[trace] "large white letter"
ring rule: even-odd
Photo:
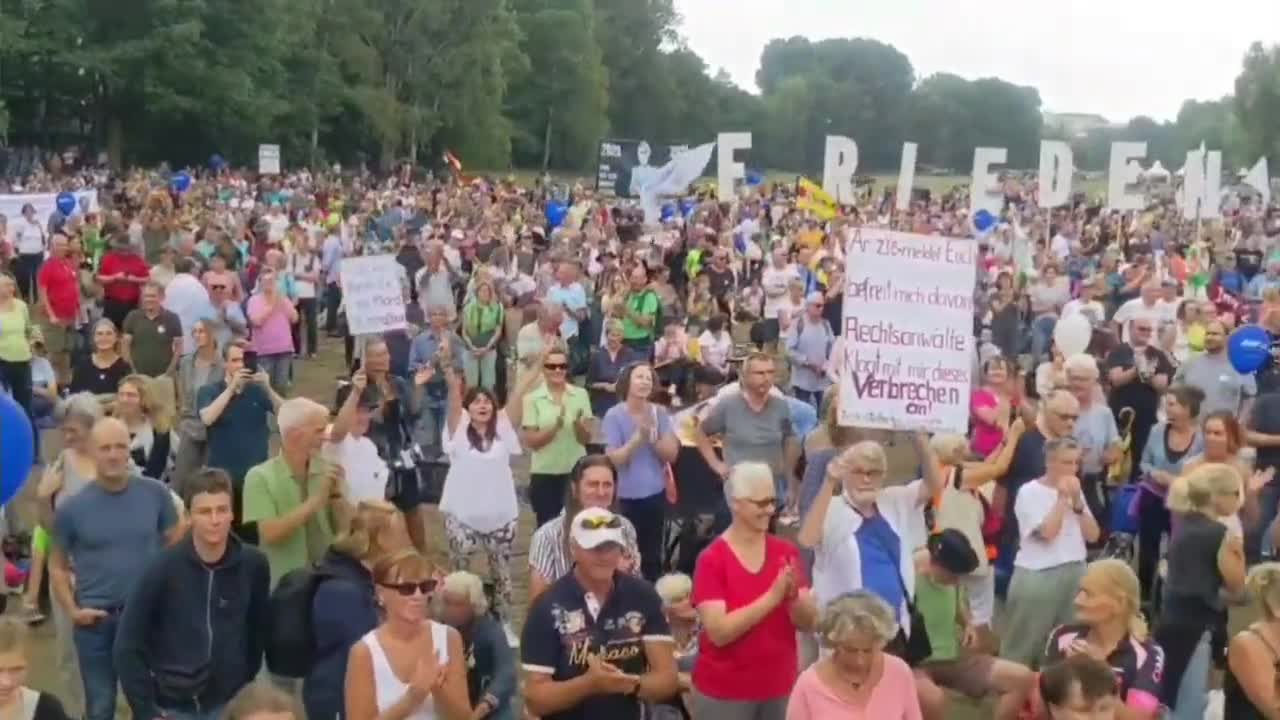
[[[1187,151],[1184,169],[1183,204],[1183,217],[1190,220],[1201,218],[1207,219],[1220,217],[1221,169],[1221,151],[1206,152],[1202,149]]]
[[[853,180],[858,162],[858,148],[856,142],[848,137],[827,135],[825,145],[823,183],[823,189],[841,204],[851,204],[855,202],[854,184]]]
[[[728,201],[734,197],[735,189],[735,181],[745,177],[745,164],[734,160],[734,152],[740,149],[750,149],[752,145],[752,134],[745,132],[719,133],[717,141],[718,179],[718,188],[719,198],[723,201]]]
[[[1262,197],[1262,206],[1265,208],[1270,202],[1271,197],[1268,164],[1267,157],[1263,155],[1243,179],[1244,183],[1252,187],[1260,193]]]
[[[990,171],[990,165],[1007,163],[1007,149],[977,147],[974,151],[974,160],[970,191],[970,215],[981,209],[985,209],[997,217],[1002,210],[1004,203],[1004,196],[998,185],[998,176]]]
[[[1126,188],[1138,182],[1141,169],[1137,163],[1130,163],[1131,160],[1144,159],[1147,151],[1147,144],[1143,142],[1114,142],[1111,147],[1108,182],[1108,209],[1117,210],[1138,210],[1144,208],[1144,196],[1139,193],[1126,193]]]
[[[903,146],[897,186],[895,206],[899,211],[905,211],[910,209],[912,191],[918,148],[918,144],[911,142],[905,142]]]
[[[1041,208],[1055,208],[1070,202],[1073,171],[1073,153],[1069,144],[1063,141],[1046,140],[1041,142],[1039,174],[1039,198],[1038,203]]]

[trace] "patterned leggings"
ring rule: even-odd
[[[493,609],[503,621],[509,620],[512,603],[512,587],[510,565],[517,524],[516,519],[496,530],[489,532],[482,532],[469,527],[450,514],[444,514],[444,523],[449,545],[449,561],[453,571],[470,570],[470,556],[478,548],[483,548],[494,588],[493,599]]]

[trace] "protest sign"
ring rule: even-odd
[[[400,277],[402,271],[392,254],[347,258],[342,260],[340,273],[347,320],[351,335],[374,334],[406,328],[405,301]]]
[[[21,193],[17,194],[0,194],[0,214],[10,219],[10,228],[14,227],[14,221],[21,216],[21,208],[28,203],[34,207],[36,220],[44,225],[57,208],[57,198],[60,193]],[[72,192],[77,201],[77,213],[87,207],[88,212],[95,212],[99,211],[98,194],[96,190],[83,190]]]
[[[598,165],[595,190],[604,197],[639,198],[645,186],[657,176],[661,168],[677,155],[687,150],[688,145],[660,145],[641,140],[605,139],[598,144]]]
[[[259,174],[280,174],[281,170],[281,159],[280,146],[273,144],[260,144],[258,151],[258,170]]]
[[[967,431],[974,351],[973,324],[977,247],[976,241],[863,228],[852,236],[846,250],[847,262],[844,307],[844,355],[840,360],[839,424],[878,429],[943,431],[963,434]]]

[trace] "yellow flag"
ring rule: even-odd
[[[798,179],[797,192],[798,199],[796,205],[800,209],[809,210],[823,220],[830,220],[836,217],[838,213],[836,200],[818,185],[803,177]]]

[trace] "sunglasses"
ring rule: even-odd
[[[418,582],[384,583],[380,583],[382,587],[394,590],[401,596],[409,597],[415,594],[415,590],[418,594],[427,595],[431,594],[437,587],[437,580],[433,579],[429,579]]]
[[[565,371],[568,367],[568,363],[544,363],[544,369],[551,371]]]
[[[579,526],[585,530],[614,529],[618,529],[622,527],[621,518],[615,515],[607,519],[602,517],[590,518],[584,518],[579,522]]]

